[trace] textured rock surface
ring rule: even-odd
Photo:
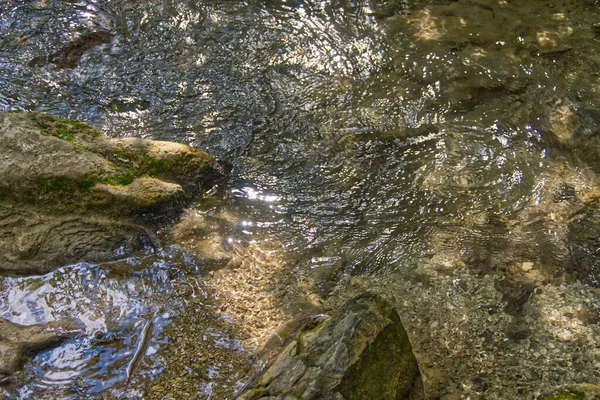
[[[377,295],[366,293],[349,300],[330,318],[316,324],[305,324],[284,345],[278,356],[268,364],[266,369],[254,377],[249,388],[238,397],[245,400],[266,399],[393,399],[419,398],[422,392],[419,367],[411,349],[410,343],[396,311],[389,303]]]
[[[594,400],[600,399],[600,385],[594,384],[574,384],[572,385],[565,385],[554,389],[536,398],[539,400]]]
[[[77,328],[73,323],[67,322],[55,322],[43,325],[22,326],[0,318],[0,382],[5,382],[13,374],[21,368],[29,356],[31,356],[35,353],[55,346],[78,333]]]
[[[214,160],[206,153],[181,144],[148,140],[136,138],[112,139],[77,121],[56,119],[46,115],[31,113],[0,113],[0,255],[0,271],[17,274],[43,273],[58,266],[78,261],[96,262],[116,257],[114,251],[119,248],[125,252],[152,242],[151,228],[162,218],[178,213],[187,202],[204,188],[210,187],[219,176],[214,167]]]

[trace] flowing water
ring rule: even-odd
[[[600,5],[594,0],[323,1],[317,0],[147,0],[4,0],[0,2],[0,109],[36,111],[82,120],[113,137],[137,136],[188,143],[234,164],[229,184],[200,198],[177,223],[161,232],[162,247],[106,264],[67,266],[46,276],[3,279],[0,311],[3,317],[26,325],[73,317],[83,323],[85,333],[55,349],[41,353],[28,363],[19,384],[3,389],[5,398],[228,398],[244,382],[252,352],[281,321],[331,309],[356,292],[373,290],[389,298],[400,309],[432,398],[530,398],[553,385],[600,381],[599,295],[600,169]],[[142,344],[147,345],[139,365],[130,365]]]

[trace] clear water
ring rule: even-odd
[[[310,278],[315,292],[324,299],[344,298],[341,282],[357,278],[389,283],[386,294],[395,295],[396,285],[415,286],[423,280],[423,264],[440,266],[428,284],[440,293],[454,293],[456,280],[472,282],[507,273],[514,266],[533,261],[545,286],[581,281],[590,290],[599,283],[597,236],[600,228],[594,192],[598,187],[598,122],[600,101],[598,20],[600,8],[595,1],[532,1],[524,4],[502,1],[332,1],[302,0],[206,1],[50,0],[28,1],[5,0],[0,3],[0,108],[45,112],[60,117],[78,118],[113,137],[137,136],[188,143],[234,163],[234,171],[225,192],[217,195],[218,208],[234,215],[237,222],[222,235],[242,244],[265,239],[275,243],[293,270]],[[166,240],[162,253],[141,255],[113,264],[68,266],[48,276],[3,280],[2,316],[20,323],[44,322],[62,317],[77,317],[84,322],[86,335],[36,357],[27,367],[28,382],[16,397],[41,396],[50,386],[66,397],[105,395],[125,384],[124,372],[145,322],[151,317],[156,325],[141,375],[159,376],[167,362],[155,352],[170,339],[161,328],[185,308],[175,286],[184,279],[204,276],[207,271]],[[77,38],[99,31],[109,33],[109,39],[84,51],[73,68],[59,68],[56,61]],[[96,330],[116,337],[105,345],[92,344]],[[78,375],[87,378],[84,390],[72,386]],[[129,390],[134,397],[145,390],[141,380]],[[518,382],[538,382],[548,378],[527,376]],[[591,308],[596,302],[595,292],[589,292]],[[211,209],[199,201],[197,211]],[[443,296],[434,301],[459,301]],[[557,377],[545,384],[566,382]]]

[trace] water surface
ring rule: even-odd
[[[600,9],[595,1],[531,1],[526,4],[503,1],[310,1],[306,0],[202,1],[5,1],[0,7],[0,108],[44,112],[60,117],[78,118],[113,137],[139,136],[187,143],[234,163],[230,184],[198,201],[187,213],[187,221],[208,221],[221,249],[243,259],[236,282],[230,268],[197,256],[194,236],[164,234],[163,249],[112,264],[68,266],[48,276],[4,280],[3,316],[19,323],[43,322],[63,317],[77,317],[85,323],[86,334],[28,363],[24,388],[6,395],[33,399],[51,388],[57,397],[140,395],[184,398],[183,389],[171,389],[168,345],[177,337],[205,342],[239,361],[195,359],[180,368],[196,385],[189,398],[228,398],[242,379],[251,336],[298,314],[332,308],[355,292],[374,289],[392,300],[400,309],[433,394],[446,398],[527,398],[552,385],[598,380],[598,297],[598,156]],[[253,286],[270,314],[266,327],[257,326],[252,311],[236,304],[225,310],[218,299],[233,299],[235,283]],[[126,388],[124,373],[148,318],[157,326],[137,378]],[[173,317],[205,315],[194,333],[169,327]],[[115,338],[99,346],[92,343],[96,331]]]

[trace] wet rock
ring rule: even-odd
[[[55,322],[43,325],[22,326],[0,318],[0,382],[7,382],[11,375],[18,371],[24,364],[28,358],[36,353],[55,346],[78,333],[77,326],[71,322]]]
[[[39,113],[0,113],[0,209],[0,271],[16,274],[43,273],[59,266],[78,261],[98,262],[116,257],[115,249],[125,254],[137,248],[152,244],[152,233],[160,222],[179,213],[184,205],[202,190],[211,187],[221,175],[213,168],[214,160],[206,153],[181,144],[147,140],[138,138],[112,139],[77,121],[61,120]]]
[[[395,309],[386,301],[374,294],[364,293],[345,303],[332,317],[314,324],[305,324],[284,343],[283,349],[252,382],[249,388],[238,397],[245,400],[266,399],[382,399],[417,398],[422,392],[419,369],[406,333]]]
[[[505,304],[504,311],[511,315],[518,315],[522,313],[524,307],[533,293],[534,288],[532,284],[525,282],[521,282],[514,279],[507,279],[498,282],[497,286],[499,291],[503,292],[502,299]]]
[[[597,212],[589,212],[579,218],[575,219],[570,226],[570,230],[567,238],[573,263],[572,268],[572,272],[575,278],[581,281],[596,287],[600,287],[600,241],[599,237],[600,231],[600,217]]]
[[[585,93],[570,93],[569,96],[558,100],[553,104],[543,107],[541,112],[548,116],[542,119],[543,132],[548,133],[547,138],[548,144],[564,155],[571,158],[570,162],[576,165],[586,164],[597,173],[600,171],[598,160],[600,156],[600,135],[596,126],[596,122],[600,116],[598,110],[591,108],[587,104],[598,102],[596,95],[592,95]]]
[[[391,17],[400,13],[405,10],[408,6],[408,2],[404,0],[386,0],[384,1],[374,2],[373,5],[374,9],[373,14],[376,18],[385,19]]]
[[[83,54],[90,49],[97,46],[107,43],[112,39],[113,35],[111,32],[103,31],[99,31],[97,32],[92,32],[82,36],[70,43],[58,52],[51,55],[49,61],[55,64],[60,68],[75,68]]]
[[[28,32],[24,43],[16,46],[24,45],[33,56],[28,64],[33,67],[41,67],[51,63],[58,68],[68,69],[75,68],[80,62],[83,55],[94,48],[110,42],[115,35],[116,31],[114,13],[110,8],[91,3],[86,3],[74,1],[52,2],[39,2],[28,11],[39,18],[39,26],[32,32]]]
[[[111,32],[105,31],[89,32],[81,36],[71,42],[66,44],[64,47],[52,54],[47,58],[42,56],[36,57],[30,61],[29,66],[41,66],[47,63],[53,63],[59,68],[71,69],[76,67],[80,59],[84,53],[94,47],[107,43],[112,39],[113,35]]]
[[[217,269],[225,267],[236,268],[241,265],[242,260],[231,246],[226,245],[227,240],[218,232],[224,232],[229,231],[235,227],[237,221],[230,221],[227,216],[219,215],[215,215],[209,216],[202,213],[195,213],[191,212],[182,216],[179,222],[170,230],[171,240],[192,253],[194,258],[205,267],[211,269]]]
[[[585,325],[596,324],[600,322],[600,315],[598,310],[592,309],[585,307],[583,307],[575,312],[574,316]]]
[[[565,201],[569,201],[575,198],[576,194],[574,187],[565,183],[561,183],[555,191],[553,195],[553,201],[557,203]]]
[[[600,398],[600,386],[595,384],[574,384],[572,385],[566,385],[550,390],[537,397],[537,400],[585,400],[587,399],[591,400]]]

